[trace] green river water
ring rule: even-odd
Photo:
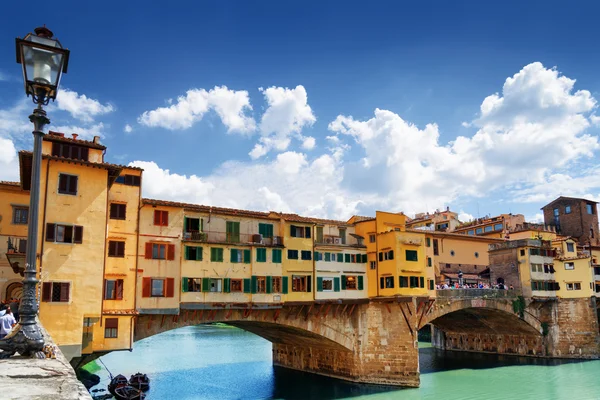
[[[529,358],[440,351],[425,343],[420,344],[421,387],[417,389],[400,389],[365,386],[271,366],[271,342],[236,328],[214,326],[198,326],[179,329],[161,334],[136,343],[133,352],[116,352],[100,358],[113,374],[121,373],[128,376],[140,370],[151,377],[151,388],[146,399],[317,399],[422,400],[442,399],[447,400],[514,400],[519,399],[544,400],[567,399],[579,400],[600,399],[600,361],[573,362],[541,360]],[[106,388],[109,373],[102,369],[96,371],[103,381],[95,389]]]

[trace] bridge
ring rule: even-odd
[[[144,314],[137,318],[134,337],[136,341],[170,330],[193,325],[221,322],[255,333],[273,343],[273,363],[280,366],[357,382],[414,387],[419,387],[418,330],[431,326],[433,346],[443,349],[541,357],[576,358],[598,358],[599,341],[595,299],[524,299],[516,291],[466,289],[462,290],[439,290],[436,297],[396,297],[365,299],[360,301],[299,303],[287,303],[275,306],[191,303],[182,303],[178,314]]]

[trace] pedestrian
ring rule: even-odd
[[[3,315],[0,319],[0,339],[2,339],[8,335],[16,324],[16,320],[15,320],[9,305],[9,307],[7,307],[5,315]]]
[[[14,317],[17,322],[19,321],[19,300],[13,298],[10,303],[10,307]]]

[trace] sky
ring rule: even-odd
[[[524,214],[530,222],[541,219],[540,208],[560,195],[600,200],[599,134],[600,56],[598,49],[600,2],[594,1],[555,2],[551,1],[368,1],[186,1],[152,2],[108,0],[92,3],[78,1],[28,2],[27,11],[17,2],[2,2],[0,32],[0,180],[19,180],[17,151],[32,148],[30,113],[34,106],[24,93],[20,66],[15,61],[15,37],[22,37],[44,23],[72,54],[56,101],[46,108],[51,122],[47,129],[91,140],[96,134],[107,147],[105,161],[144,168],[143,193],[146,197],[252,210],[294,212],[302,215],[346,220],[353,215],[372,215],[378,210],[409,214],[451,207],[464,220],[509,212]]]

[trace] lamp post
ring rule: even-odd
[[[46,125],[50,123],[42,106],[47,105],[50,99],[55,100],[62,74],[67,72],[69,50],[63,48],[59,41],[53,37],[53,33],[44,26],[35,29],[35,34],[30,33],[22,39],[16,38],[16,62],[22,65],[26,95],[32,97],[33,102],[37,105],[29,119],[34,125],[33,135],[34,139],[30,194],[27,247],[26,248],[26,263],[23,282],[23,292],[19,310],[20,320],[10,334],[0,341],[0,359],[11,357],[17,352],[21,355],[26,356],[43,357],[44,340],[36,320],[38,310],[36,291],[38,281],[36,262],[37,255],[38,221],[42,140],[44,134],[43,130]]]

